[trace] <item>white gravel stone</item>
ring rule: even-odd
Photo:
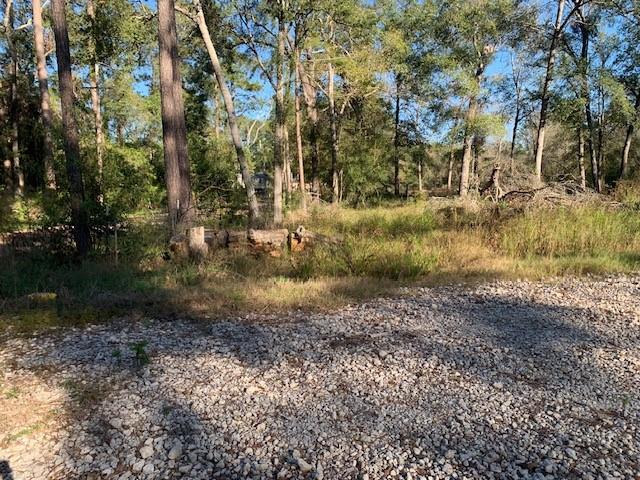
[[[343,479],[546,478],[635,478],[640,456],[640,330],[640,276],[619,276],[542,282],[494,282],[472,287],[405,288],[397,298],[382,298],[329,313],[294,312],[270,316],[253,314],[225,320],[117,320],[109,324],[61,330],[51,335],[0,337],[0,372],[3,385],[27,375],[40,379],[43,390],[73,386],[73,393],[54,406],[76,416],[72,420],[49,427],[46,435],[12,441],[2,453],[17,479],[67,478],[222,479]],[[140,368],[126,345],[146,341],[150,364]],[[100,401],[77,408],[72,402],[84,392],[100,392]],[[111,354],[116,347],[122,352],[118,359]]]

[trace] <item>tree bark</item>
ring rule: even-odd
[[[283,188],[284,134],[285,119],[284,102],[285,95],[284,80],[284,72],[285,50],[286,32],[284,14],[284,0],[279,0],[277,49],[276,54],[276,78],[275,113],[276,126],[274,148],[274,175],[273,222],[275,226],[280,226],[283,222],[283,204],[282,200]]]
[[[542,182],[542,169],[546,124],[549,99],[549,90],[553,75],[553,71],[558,41],[561,33],[562,19],[565,4],[565,0],[558,0],[558,4],[554,29],[547,62],[546,72],[543,84],[541,99],[540,115],[535,147],[536,172],[536,176],[539,182]]]
[[[290,153],[289,132],[287,124],[285,122],[284,127],[284,147],[283,151],[284,155],[284,188],[286,192],[287,202],[289,202],[292,191],[292,175]]]
[[[394,130],[394,193],[396,197],[400,197],[400,166],[399,143],[399,134],[400,112],[400,88],[401,83],[399,74],[395,76],[396,90],[395,107]]]
[[[13,40],[15,6],[12,0],[6,0],[5,5],[5,13],[3,25],[10,59],[8,73],[10,84],[9,108],[10,128],[10,140],[11,160],[4,165],[8,175],[8,180],[7,185],[12,187],[14,195],[22,196],[24,192],[24,177],[20,162],[19,135],[19,128],[18,124],[19,110],[18,75],[18,55],[17,48]]]
[[[510,171],[513,176],[515,165],[515,148],[517,136],[517,131],[519,126],[520,118],[520,109],[519,100],[516,100],[517,104],[516,105],[516,110],[514,118],[514,124],[512,134],[512,138],[511,142],[509,159],[510,163]]]
[[[260,214],[252,174],[247,161],[235,111],[232,95],[227,85],[224,73],[211,38],[200,0],[196,0],[195,5],[197,9],[197,13],[196,20],[212,64],[218,87],[222,95],[226,110],[231,138],[236,152],[236,155],[245,189],[249,214],[248,223],[250,227],[253,227],[259,219]],[[216,101],[216,108],[219,109]]]
[[[637,113],[640,108],[640,92],[636,92],[636,96],[634,106],[634,119],[628,124],[625,139],[621,160],[619,177],[622,181],[628,174],[629,167],[628,162],[632,138],[633,138],[635,117]]]
[[[40,101],[41,119],[44,131],[44,173],[45,187],[50,190],[56,190],[56,181],[54,165],[54,151],[52,135],[52,117],[50,96],[48,84],[48,75],[46,63],[46,55],[44,37],[44,30],[42,16],[42,9],[41,0],[32,0],[33,13],[34,41],[36,57],[37,75],[40,94]]]
[[[53,27],[56,44],[56,54],[58,66],[59,88],[61,100],[64,146],[68,181],[69,185],[74,237],[78,254],[82,256],[86,255],[91,247],[91,239],[88,215],[85,204],[85,196],[80,154],[79,135],[74,112],[74,96],[68,33],[66,18],[65,0],[51,0]]]
[[[582,126],[578,126],[578,165],[580,176],[581,187],[586,190],[586,182],[585,157],[585,143],[584,134]]]
[[[315,203],[319,202],[320,196],[319,161],[319,148],[318,144],[319,136],[319,116],[317,106],[317,88],[312,84],[312,80],[314,72],[308,73],[305,69],[303,64],[300,60],[297,65],[303,90],[303,94],[307,108],[307,115],[310,121],[309,140],[311,147],[311,183],[312,201]]]
[[[328,63],[328,90],[330,117],[331,141],[331,170],[332,192],[332,203],[337,203],[339,200],[339,189],[338,166],[339,153],[338,138],[337,117],[335,105],[334,68],[332,63]]]
[[[463,146],[463,154],[459,190],[459,196],[466,197],[469,191],[470,177],[470,171],[473,159],[473,147],[475,136],[473,129],[479,106],[478,94],[474,92],[469,101],[469,106],[467,112],[465,124],[465,132]],[[485,67],[482,61],[476,70],[475,79],[478,91],[481,85],[481,80]]]
[[[87,0],[87,13],[92,24],[91,26],[93,45],[93,50],[92,55],[93,57],[89,75],[92,104],[92,109],[94,117],[94,123],[96,143],[96,162],[98,178],[98,199],[99,203],[103,204],[103,172],[105,141],[102,116],[100,90],[99,92],[100,82],[100,67],[97,56],[97,41],[95,37],[96,28],[96,15],[93,0]]]
[[[174,0],[158,0],[158,29],[161,103],[162,111],[163,139],[165,166],[165,176],[167,191],[169,222],[172,234],[178,233],[189,227],[195,216],[190,184],[190,168],[188,156],[187,141],[180,67],[180,59],[178,53],[177,37],[174,4]]]
[[[300,60],[300,52],[297,46],[294,53],[295,57],[295,80],[294,89],[295,99],[294,97],[295,106],[296,150],[297,154],[299,178],[299,186],[301,199],[300,202],[300,206],[303,211],[306,211],[307,207],[306,202],[306,190],[304,170],[304,164],[302,138],[301,125],[301,112],[300,91],[301,87],[299,66]]]

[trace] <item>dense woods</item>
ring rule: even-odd
[[[461,1],[308,1],[304,0],[160,1],[95,0],[49,1],[4,0],[2,9],[0,127],[2,162],[2,229],[8,231],[30,226],[72,225],[77,251],[83,255],[91,250],[92,239],[127,215],[161,209],[168,212],[169,231],[178,234],[200,217],[251,226],[282,225],[285,212],[321,202],[356,206],[377,203],[385,199],[494,193],[494,200],[510,191],[533,190],[548,182],[571,181],[580,189],[605,193],[638,171],[637,124],[640,99],[638,6],[633,2],[585,1],[530,2],[469,0]]]

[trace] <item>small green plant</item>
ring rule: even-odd
[[[17,387],[13,387],[11,388],[5,392],[5,398],[8,399],[15,399],[19,397],[20,391]]]
[[[135,356],[135,361],[138,366],[142,366],[146,365],[150,363],[150,359],[146,349],[148,345],[148,341],[142,341],[131,344],[130,347]]]
[[[116,348],[112,351],[112,356],[119,364],[120,362],[122,357],[122,353],[120,349]]]

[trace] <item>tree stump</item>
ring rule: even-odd
[[[209,250],[208,245],[205,241],[205,230],[203,226],[193,227],[188,230],[188,245],[189,253],[190,257],[197,260],[201,260],[205,258],[208,254]]]

